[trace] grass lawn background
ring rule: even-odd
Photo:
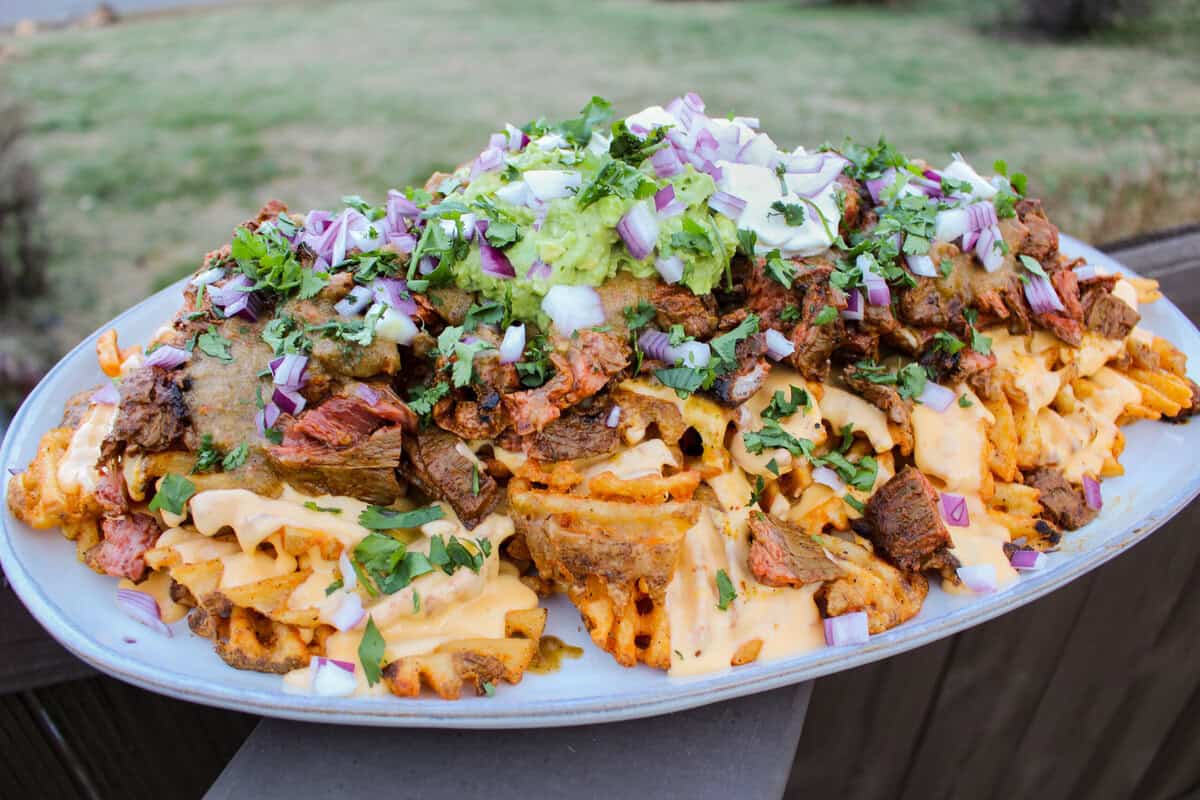
[[[387,188],[413,183],[475,155],[503,122],[572,116],[592,93],[606,96],[625,114],[692,89],[705,97],[711,114],[756,114],[781,146],[886,135],[906,151],[942,164],[955,149],[982,168],[999,158],[1030,175],[1031,193],[1042,196],[1062,229],[1097,242],[1200,219],[1200,59],[1195,58],[1199,27],[1168,17],[1143,22],[1141,34],[1061,45],[982,29],[973,2],[918,4],[916,9],[814,8],[783,2],[551,2],[547,0],[450,0],[434,3],[358,2],[275,2],[138,19],[107,29],[54,31],[26,39],[0,39],[8,57],[0,66],[0,85],[28,110],[28,142],[43,180],[52,254],[50,291],[4,324],[8,336],[55,356],[119,311],[189,271],[267,198],[281,198],[295,210],[334,206],[348,192],[379,200]]]

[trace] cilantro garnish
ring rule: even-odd
[[[175,473],[166,473],[163,477],[154,498],[151,501],[148,507],[150,511],[165,510],[177,516],[184,514],[187,502],[196,492],[196,486],[187,479]]]
[[[738,596],[728,575],[724,569],[719,569],[716,576],[716,584],[718,591],[718,602],[717,607],[721,610],[727,610],[732,601]]]
[[[643,199],[654,194],[656,187],[656,183],[644,173],[621,161],[610,161],[601,168],[593,180],[579,191],[576,204],[582,209],[589,207],[603,197],[614,196],[624,199]]]
[[[965,347],[965,343],[960,340],[953,334],[947,331],[938,331],[933,337],[933,348],[947,353],[951,355],[958,353]]]
[[[794,456],[812,457],[814,445],[813,441],[803,438],[797,438],[782,428],[776,419],[764,419],[763,427],[757,431],[748,431],[743,434],[743,441],[748,452],[752,454],[760,454],[765,450],[785,449]]]
[[[385,651],[385,642],[373,619],[370,615],[358,650],[358,656],[369,685],[373,686],[381,680],[381,666]]]
[[[958,401],[959,407],[964,408],[968,408],[974,405],[969,397],[965,394],[959,396]]]
[[[693,393],[703,385],[708,374],[707,370],[688,367],[674,367],[656,370],[655,377],[666,386],[675,390],[679,398],[684,398]]]
[[[690,217],[684,217],[682,221],[682,230],[671,235],[670,244],[673,249],[689,249],[705,255],[711,255],[714,251],[714,245],[708,229],[701,223]]]
[[[594,95],[589,102],[584,106],[577,118],[559,123],[553,126],[547,126],[547,130],[561,134],[568,142],[577,147],[583,147],[587,145],[595,128],[605,125],[612,119],[613,113],[611,103],[605,99]]]
[[[515,364],[522,385],[531,388],[539,387],[546,383],[554,372],[553,365],[549,358],[550,348],[545,337],[540,335],[535,337],[528,345],[522,360]]]
[[[219,334],[214,326],[210,325],[205,333],[199,335],[197,339],[197,347],[204,353],[225,363],[231,363],[233,358],[230,352],[231,342]]]
[[[262,334],[262,338],[273,350],[276,356],[287,354],[310,352],[312,347],[311,342],[307,340],[300,326],[292,317],[285,315],[279,315],[268,322],[264,327]]]
[[[861,514],[865,511],[865,504],[860,501],[848,493],[841,499]]]
[[[758,316],[751,312],[744,320],[731,330],[710,340],[710,345],[716,363],[710,365],[715,374],[723,374],[734,369],[737,365],[736,356],[736,348],[739,343],[749,337],[758,333],[760,321]]]
[[[667,131],[667,127],[656,127],[642,139],[628,129],[624,120],[613,123],[612,128],[612,138],[609,148],[609,155],[616,160],[622,161],[636,167],[640,164],[654,152],[662,147]]]
[[[227,453],[221,462],[222,470],[227,472],[236,470],[244,464],[248,457],[249,453],[249,446],[247,442],[243,442]]]
[[[1020,263],[1030,272],[1042,278],[1048,278],[1047,274],[1040,263],[1035,259],[1027,255],[1023,254],[1019,256]]]
[[[649,322],[655,318],[657,312],[655,307],[643,298],[639,298],[636,306],[626,306],[623,311],[624,317],[631,332],[636,331],[646,326]]]
[[[765,264],[765,271],[768,276],[786,288],[791,289],[796,276],[799,270],[795,264],[783,258],[780,251],[776,249],[767,254]]]
[[[372,584],[385,594],[393,594],[406,587],[416,578],[433,570],[428,558],[422,553],[408,551],[404,543],[385,534],[373,533],[366,537],[354,548],[352,564],[360,565]]]
[[[409,408],[420,417],[424,418],[430,415],[435,404],[449,393],[451,387],[444,381],[439,381],[427,387],[415,387],[410,390]]]
[[[326,507],[318,505],[315,501],[310,500],[303,504],[305,508],[313,511],[334,514],[341,514],[343,509],[336,507]]]
[[[755,484],[748,501],[748,505],[753,505],[760,502],[765,487],[765,483],[761,475],[756,476]]]
[[[971,340],[971,348],[982,355],[989,355],[991,352],[991,347],[992,339],[980,333],[975,327],[978,315],[976,309],[965,309],[964,315],[968,323]]]
[[[464,567],[478,574],[486,558],[491,554],[492,546],[490,540],[483,538],[473,540],[473,548],[469,548],[454,535],[447,541],[440,535],[434,535],[430,542],[429,562],[450,576],[457,568]]]
[[[444,518],[444,512],[439,505],[434,504],[426,507],[405,511],[399,511],[378,506],[370,505],[360,513],[358,521],[361,526],[373,530],[386,530],[415,528],[428,522]]]
[[[750,258],[754,258],[757,239],[757,235],[755,231],[750,229],[738,229],[737,234],[738,246],[741,252],[746,256]]]
[[[793,323],[799,321],[802,317],[802,313],[798,305],[788,305],[780,312],[780,320],[785,323]]]
[[[811,402],[806,390],[791,384],[790,389],[790,399],[787,398],[782,390],[776,390],[767,408],[762,412],[762,416],[767,419],[780,420],[790,416],[802,407],[807,410],[811,407]]]
[[[504,318],[506,313],[504,304],[498,301],[491,300],[485,301],[482,305],[473,303],[469,308],[462,327],[466,331],[473,331],[481,324],[491,325],[500,323]]]
[[[337,579],[329,584],[325,589],[325,595],[328,596],[344,586],[344,581],[341,579]]]
[[[225,456],[214,443],[212,435],[207,433],[202,435],[199,450],[198,448],[196,462],[191,471],[194,474],[215,470]]]
[[[818,313],[814,319],[814,324],[819,326],[829,324],[838,319],[838,310],[834,307],[830,305],[825,305]]]
[[[772,214],[783,215],[785,222],[788,226],[800,226],[804,224],[805,218],[805,208],[802,204],[796,203],[786,203],[781,200],[771,203]]]

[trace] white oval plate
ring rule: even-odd
[[[828,648],[702,677],[674,679],[646,667],[623,669],[591,643],[574,608],[561,596],[549,601],[549,633],[585,648],[584,656],[550,675],[529,674],[519,686],[501,685],[494,697],[461,699],[327,698],[283,694],[280,677],[231,669],[214,653],[210,641],[192,635],[184,622],[174,624],[174,638],[161,637],[127,618],[115,604],[116,580],[93,573],[75,560],[74,545],[54,531],[33,531],[3,510],[0,563],[18,595],[46,629],[79,658],[122,680],[176,698],[271,716],[334,723],[420,727],[509,728],[586,724],[663,714],[800,682],[904,652],[998,616],[1068,583],[1150,534],[1200,493],[1200,474],[1194,454],[1200,451],[1200,426],[1142,422],[1126,429],[1125,476],[1104,482],[1105,508],[1096,522],[1065,537],[1062,550],[1049,556],[1045,569],[1023,575],[998,593],[981,597],[950,596],[934,585],[918,617],[859,646]],[[16,416],[0,449],[0,467],[23,468],[34,455],[40,435],[59,421],[67,397],[102,380],[94,357],[94,333],[57,364],[31,393]],[[145,341],[178,308],[181,283],[153,296],[111,322],[126,343]],[[1192,359],[1200,359],[1200,334],[1175,306],[1164,299],[1143,309],[1143,325],[1174,342]],[[1098,265],[1124,269],[1106,255],[1065,236],[1061,249]]]

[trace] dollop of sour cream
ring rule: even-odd
[[[815,255],[828,250],[832,246],[841,218],[836,195],[838,185],[836,181],[844,162],[822,154],[812,154],[804,158],[792,157],[791,168],[796,171],[784,174],[782,180],[775,170],[765,166],[718,161],[722,174],[718,188],[746,201],[746,206],[736,221],[738,229],[751,229],[757,236],[756,252],[763,255],[777,248],[784,257],[799,257]],[[786,205],[798,205],[805,210],[801,225],[789,225],[785,214],[771,206],[781,202]]]

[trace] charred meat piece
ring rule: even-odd
[[[435,407],[433,415],[438,426],[464,439],[493,439],[508,427],[509,420],[501,400],[502,396],[517,389],[521,384],[514,364],[501,363],[498,352],[494,349],[476,355],[473,368],[474,379],[471,385],[457,390],[453,396],[442,399]],[[490,337],[494,346],[499,347],[499,338],[494,333],[481,328],[478,333],[481,338]]]
[[[939,514],[937,493],[926,477],[913,466],[906,466],[876,491],[866,505],[861,533],[869,539],[894,563],[905,570],[915,571],[957,565],[949,550],[952,540]]]
[[[1016,209],[1019,219],[1029,231],[1018,251],[1041,261],[1048,258],[1059,250],[1058,229],[1046,217],[1040,200],[1032,199],[1023,199],[1016,204]]]
[[[760,389],[771,369],[771,365],[764,357],[766,349],[765,335],[760,333],[748,337],[737,343],[735,350],[737,367],[730,372],[719,376],[715,379],[711,391],[713,396],[723,405],[736,408]]]
[[[663,283],[654,288],[650,301],[657,311],[656,320],[661,330],[669,330],[674,324],[682,325],[687,336],[707,340],[716,332],[718,320],[716,300],[710,295],[698,296],[686,287],[678,284],[671,285]]]
[[[844,236],[848,238],[850,233],[863,227],[872,204],[864,186],[846,175],[839,175],[836,180],[842,191],[843,203],[843,211],[838,231]]]
[[[1103,337],[1111,339],[1124,339],[1140,321],[1140,314],[1120,298],[1098,286],[1085,291],[1082,302],[1082,312],[1084,321],[1088,329],[1096,332]]]
[[[379,397],[373,405],[354,392],[332,397],[317,407],[306,410],[296,419],[285,425],[283,443],[269,448],[267,455],[272,465],[282,478],[303,488],[315,491],[353,496],[371,502],[385,504],[394,501],[401,491],[394,471],[399,465],[406,433],[416,431],[417,417],[385,386],[379,385],[374,388]]]
[[[748,312],[756,314],[760,319],[760,329],[774,328],[779,329],[787,329],[780,316],[788,306],[796,305],[796,294],[767,274],[765,258],[756,258],[740,263],[745,263],[742,280],[746,294],[745,307]]]
[[[103,466],[95,491],[95,497],[105,515],[111,517],[121,516],[129,511],[129,499],[126,493],[123,473],[115,462],[111,462]]]
[[[845,300],[839,295],[835,295],[827,280],[829,273],[824,273],[825,280],[812,284],[806,289],[801,306],[801,319],[794,327],[790,338],[795,350],[786,360],[807,379],[819,381],[828,376],[831,357],[843,335],[844,324],[837,312],[845,307]],[[828,316],[827,307],[835,311],[831,320],[823,318]]]
[[[459,449],[460,439],[444,431],[432,429],[405,438],[404,451],[407,457],[401,471],[426,494],[449,503],[464,526],[472,530],[496,507],[501,498],[501,491],[493,478]]]
[[[190,414],[180,386],[171,372],[155,367],[142,367],[121,382],[119,410],[112,431],[102,444],[102,460],[110,460],[124,451],[127,446],[135,446],[145,452],[162,452],[180,443],[190,426]]]
[[[968,347],[964,347],[956,352],[951,352],[947,349],[935,346],[926,349],[920,359],[920,363],[935,375],[936,382],[947,385],[953,385],[969,379],[973,375],[986,371],[993,367],[997,360],[994,354],[984,355]]]
[[[1043,510],[1043,515],[1056,525],[1069,530],[1078,529],[1096,517],[1098,512],[1087,506],[1083,489],[1070,484],[1059,470],[1047,467],[1042,467],[1025,474],[1025,483],[1038,489]]]
[[[847,366],[843,372],[843,379],[849,389],[858,394],[885,413],[889,421],[911,430],[911,402],[904,400],[893,386],[872,382],[867,378],[866,373],[854,366]]]
[[[944,328],[948,326],[950,319],[945,300],[939,292],[937,283],[933,278],[917,277],[915,286],[898,291],[898,312],[900,319],[912,326]]]
[[[825,552],[822,546],[811,537],[788,523],[754,510],[749,517],[751,544],[748,557],[749,568],[758,582],[771,587],[799,587],[807,583],[816,583],[842,577],[843,571]]]
[[[158,521],[150,515],[136,513],[117,517],[107,517],[101,523],[103,540],[87,551],[85,559],[92,568],[112,576],[138,581],[144,576],[146,568],[143,556],[146,551],[154,546],[161,532]]]
[[[628,365],[629,350],[624,340],[609,333],[582,328],[572,339],[559,339],[555,341],[555,351],[549,358],[558,373],[540,388],[506,394],[502,400],[515,432],[522,436],[537,432],[559,416],[563,410],[595,394]]]
[[[541,462],[556,462],[601,456],[614,452],[619,444],[618,428],[610,428],[605,424],[608,411],[606,406],[603,410],[591,413],[574,410],[568,411],[541,430],[526,439],[528,456]]]
[[[1075,272],[1071,269],[1058,269],[1049,273],[1050,280],[1064,306],[1063,315],[1077,321],[1083,321],[1083,316],[1080,295],[1080,288]]]

